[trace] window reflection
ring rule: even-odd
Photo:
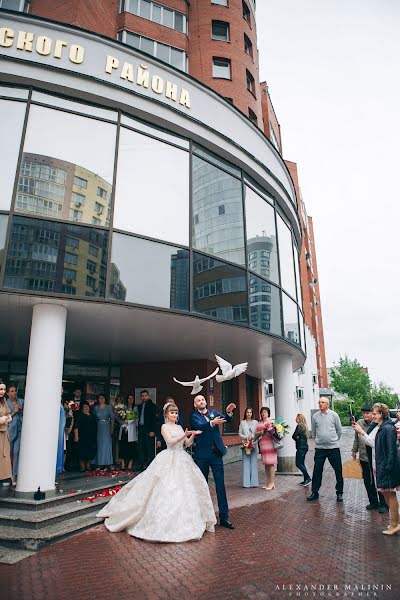
[[[301,283],[300,281],[299,260],[299,253],[296,245],[295,243],[293,247],[294,253],[294,261],[296,280],[297,300],[300,306],[302,305]]]
[[[28,126],[18,184],[18,189],[15,207],[16,212],[31,213],[50,217],[102,226],[109,226],[111,213],[112,183],[113,178],[116,126],[87,118],[33,105],[30,111]]]
[[[244,270],[194,252],[193,257],[193,310],[198,313],[224,320],[248,324],[248,316],[246,274]]]
[[[274,209],[252,189],[246,186],[245,191],[247,243],[248,262],[248,266],[252,271],[279,284],[277,245],[275,224]]]
[[[249,279],[250,320],[250,325],[266,332],[281,336],[282,334],[281,318],[280,295],[278,288],[260,278],[250,274]]]
[[[109,295],[112,299],[146,305],[183,310],[189,310],[189,252],[186,250],[121,234],[115,233],[113,236]]]
[[[151,237],[189,246],[189,153],[132,131],[122,128],[120,136],[115,205],[113,227]]]
[[[4,287],[91,297],[104,297],[106,273],[108,233],[103,230],[96,230],[91,228],[22,217],[14,217],[12,225],[5,267]]]
[[[243,265],[245,264],[243,215],[241,181],[228,174],[198,157],[193,154],[193,191],[192,195],[193,209],[193,245],[196,249],[204,251],[230,261]]]
[[[5,215],[1,215],[0,213],[0,272],[1,274],[1,269],[3,262],[4,248],[5,246],[8,217]]]
[[[300,311],[299,312],[300,333],[300,339],[301,347],[305,352],[305,348],[304,329],[304,320],[302,315]]]
[[[282,293],[283,299],[284,332],[284,337],[294,343],[300,346],[300,340],[298,320],[298,311],[296,303],[291,300],[285,293]]]
[[[2,142],[0,145],[0,210],[8,210],[10,209],[20,147],[22,130],[26,107],[24,103],[5,100],[0,100],[0,127]]]
[[[290,230],[279,215],[277,213],[277,222],[279,246],[280,267],[281,277],[281,286],[294,298],[296,298],[296,290],[292,240],[292,235]]]

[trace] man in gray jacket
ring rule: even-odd
[[[312,434],[315,439],[315,446],[314,469],[312,480],[312,491],[311,495],[307,497],[307,501],[316,501],[319,497],[319,490],[321,486],[323,470],[326,458],[327,458],[335,472],[336,478],[336,493],[338,502],[343,502],[343,481],[341,456],[339,446],[339,442],[342,432],[342,428],[338,414],[329,409],[329,399],[326,397],[321,397],[319,401],[319,411],[314,414],[312,418]]]
[[[387,513],[389,509],[382,494],[377,492],[374,480],[370,468],[366,449],[366,445],[364,436],[358,435],[355,431],[355,436],[352,451],[352,456],[355,460],[358,452],[363,475],[364,484],[368,495],[369,503],[366,507],[367,510],[379,510],[380,513]],[[364,406],[361,410],[363,418],[357,421],[357,422],[366,433],[372,422],[371,406]]]

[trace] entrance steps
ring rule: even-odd
[[[96,518],[96,513],[110,500],[110,496],[97,498],[92,502],[86,501],[78,502],[84,498],[125,483],[129,482],[135,474],[126,473],[111,477],[86,477],[72,474],[59,481],[59,491],[39,502],[29,498],[14,497],[14,490],[9,490],[8,496],[4,492],[0,498],[0,562],[8,562],[6,555],[3,561],[2,552],[7,548],[22,551],[34,552],[49,544],[57,542],[71,535],[101,523],[102,519]],[[65,489],[61,490],[61,484]]]

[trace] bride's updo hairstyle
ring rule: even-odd
[[[175,411],[179,412],[179,410],[175,403],[166,403],[168,404],[164,405],[163,410],[164,416],[167,417],[169,412],[171,411]]]

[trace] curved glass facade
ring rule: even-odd
[[[171,310],[238,325],[283,338],[304,349],[304,337],[297,250],[292,230],[277,209],[278,201],[259,188],[236,166],[183,138],[117,112],[35,91],[26,99],[23,92],[14,95],[0,89],[0,122],[10,141],[0,163],[0,263],[2,267],[0,284],[3,289],[58,296],[62,295]]]

